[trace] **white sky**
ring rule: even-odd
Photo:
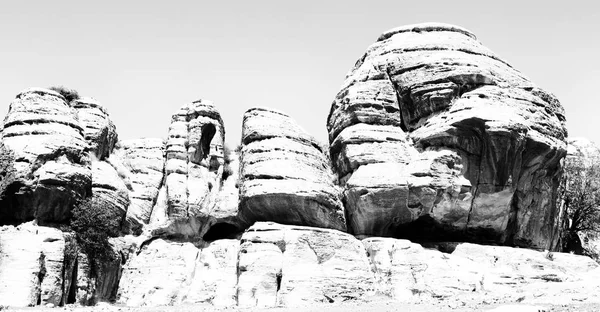
[[[593,1],[282,1],[3,1],[0,5],[0,117],[4,116],[14,96],[27,87],[61,85],[79,90],[81,95],[95,97],[107,108],[121,138],[166,137],[171,115],[183,104],[200,98],[214,100],[224,118],[228,144],[235,147],[239,142],[243,112],[254,105],[272,107],[290,114],[309,132],[322,141],[326,140],[326,120],[330,105],[343,81],[345,74],[381,32],[397,26],[429,21],[457,24],[473,31],[484,44],[525,74],[541,87],[556,94],[565,108],[570,136],[583,136],[600,143],[599,107],[594,91],[598,86],[600,73],[600,13]]]

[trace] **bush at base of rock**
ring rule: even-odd
[[[119,228],[119,219],[111,209],[104,203],[100,201],[91,199],[87,199],[79,203],[72,211],[71,227],[76,233],[77,240],[85,253],[92,259],[96,259],[101,262],[113,260],[114,254],[108,240],[110,236],[117,236],[120,234],[115,229]]]

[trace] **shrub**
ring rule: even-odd
[[[559,189],[559,197],[568,221],[563,232],[563,250],[569,252],[581,253],[582,251],[578,235],[579,232],[596,233],[600,233],[600,164],[595,161],[585,161],[578,157],[570,157],[565,159],[563,180]]]
[[[14,181],[16,172],[14,166],[14,156],[11,150],[7,149],[4,145],[0,139],[0,200],[2,199],[6,190]]]
[[[71,227],[76,234],[77,242],[90,259],[95,259],[101,262],[110,261],[114,259],[114,254],[108,240],[109,236],[115,236],[119,235],[118,230],[120,226],[120,219],[106,203],[92,198],[80,201],[72,210]]]
[[[60,94],[66,99],[67,103],[69,103],[80,98],[78,91],[77,91],[73,89],[67,88],[63,86],[53,86],[49,88],[49,89],[59,93]]]

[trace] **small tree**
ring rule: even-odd
[[[14,156],[11,150],[7,149],[4,145],[2,140],[0,138],[0,200],[2,200],[5,192],[9,185],[13,183],[15,179],[16,172],[14,166]]]
[[[567,157],[565,160],[563,180],[559,189],[560,197],[568,222],[563,233],[563,247],[564,251],[580,253],[584,253],[578,237],[578,232],[585,232],[600,233],[600,164],[592,160],[581,157]]]
[[[108,240],[110,236],[119,236],[118,229],[120,225],[120,217],[115,213],[104,202],[92,199],[81,200],[72,210],[71,228],[76,234],[77,241],[83,250],[90,259],[95,259],[101,262],[113,260],[114,255]]]

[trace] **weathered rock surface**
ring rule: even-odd
[[[374,292],[374,277],[363,245],[351,235],[335,230],[283,225],[267,222],[257,222],[242,236],[239,257],[239,275],[237,291],[238,297],[238,305],[249,307],[267,307],[280,306],[295,307],[318,303],[329,303],[347,301],[366,301]]]
[[[173,115],[166,145],[166,182],[169,208],[168,212],[170,218],[185,218],[198,215],[204,207],[209,207],[214,199],[211,195],[213,188],[219,189],[219,179],[217,172],[223,161],[224,128],[222,120],[217,110],[211,102],[201,100],[183,106]]]
[[[380,235],[420,239],[450,235],[473,241],[488,241],[537,248],[557,248],[559,215],[554,199],[560,176],[560,161],[566,151],[563,109],[554,96],[538,88],[520,73],[479,43],[473,34],[457,26],[431,23],[400,27],[382,34],[350,71],[332,106],[328,120],[328,129],[334,167],[346,189],[345,199],[350,232],[363,235]],[[425,160],[421,170],[412,171],[413,163],[420,159]],[[381,173],[380,180],[389,182],[369,185]],[[436,153],[444,154],[442,161]]]
[[[102,213],[109,214],[119,220],[114,223],[119,225],[119,228],[112,229],[114,233],[118,233],[120,230],[120,226],[127,212],[128,207],[130,203],[129,194],[127,187],[115,169],[108,163],[104,161],[92,161],[92,201],[107,210]]]
[[[47,222],[63,222],[68,218],[70,209],[76,200],[86,197],[90,193],[91,181],[90,161],[86,152],[87,144],[83,136],[83,129],[79,123],[76,110],[70,107],[59,93],[45,89],[30,89],[18,94],[10,106],[9,111],[4,120],[2,135],[4,146],[14,154],[15,181],[8,187],[0,204],[0,223],[5,224],[18,223],[35,219],[42,223]]]
[[[247,111],[243,118],[242,137],[240,207],[240,216],[250,224],[256,221],[272,221],[287,224],[304,225],[342,230],[346,228],[339,189],[333,184],[328,163],[318,143],[302,129],[288,116],[282,113],[262,108],[255,108]]]
[[[132,190],[129,194],[130,202],[126,217],[129,228],[134,228],[150,222],[150,218],[153,211],[153,207],[156,203],[163,182],[164,156],[164,143],[162,139],[146,139],[141,139],[120,141],[120,148],[114,153],[119,155],[122,160],[124,166],[128,171]]]
[[[144,246],[137,256],[132,256],[123,269],[123,275],[120,282],[117,302],[130,306],[147,306],[170,305],[189,303],[210,303],[220,306],[230,306],[235,305],[235,294],[237,253],[239,248],[239,240],[219,240],[202,249],[198,249],[191,243],[174,242],[157,239]]]
[[[63,233],[59,230],[51,228],[34,226],[28,223],[17,227],[9,226],[0,227],[0,305],[20,307],[33,306],[37,304],[52,304],[57,306],[66,301],[63,294],[68,293],[63,287],[64,264],[66,245]]]
[[[363,241],[376,273],[378,281],[378,292],[403,302],[429,302],[433,300],[459,301],[465,304],[500,302],[548,303],[562,304],[579,301],[580,297],[594,292],[600,285],[595,279],[600,272],[598,265],[589,258],[567,254],[542,252],[524,249],[496,246],[487,246],[465,243],[459,244],[450,254],[424,248],[409,241],[387,238],[368,238]],[[586,285],[590,287],[590,292],[580,290]],[[560,291],[566,292],[561,298]]]
[[[108,157],[112,151],[118,139],[116,128],[109,116],[105,108],[93,98],[81,98],[68,103],[76,110],[79,122],[83,129],[84,138],[88,143],[97,159],[102,160]]]

